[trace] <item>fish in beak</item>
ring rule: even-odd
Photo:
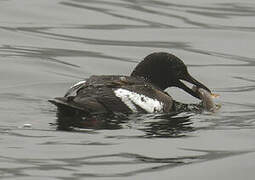
[[[198,88],[200,88],[204,89],[210,93],[211,93],[211,90],[201,83],[192,77],[189,73],[185,73],[185,75],[181,78],[178,80],[177,81],[176,86],[182,89],[191,95],[199,99],[201,99],[201,97],[199,95],[198,91],[195,91],[190,88],[184,84],[181,80],[187,81],[188,82],[194,85]]]

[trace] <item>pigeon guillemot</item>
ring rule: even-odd
[[[131,74],[131,76],[103,75],[97,76],[93,76],[72,86],[63,97],[58,97],[49,101],[54,104],[60,109],[67,109],[81,111],[87,114],[116,113],[122,113],[126,114],[138,112],[145,113],[163,113],[171,112],[174,110],[173,105],[174,99],[164,91],[165,89],[173,86],[178,87],[195,97],[201,99],[201,98],[198,92],[193,90],[180,81],[184,80],[196,86],[196,87],[204,89],[211,93],[211,91],[204,85],[196,80],[188,73],[186,65],[178,58],[172,54],[161,52],[156,53],[153,53],[145,57],[135,68]]]

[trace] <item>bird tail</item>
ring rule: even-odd
[[[64,97],[56,97],[56,98],[48,100],[51,103],[55,105],[59,108],[62,109],[79,110],[84,111],[84,109],[69,101],[68,102],[68,98]]]

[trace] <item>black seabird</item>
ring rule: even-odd
[[[93,76],[72,86],[63,97],[58,97],[49,101],[57,106],[60,112],[66,110],[76,112],[81,112],[87,116],[97,114],[122,113],[126,114],[135,113],[166,113],[174,111],[174,99],[164,91],[166,88],[175,86],[182,89],[193,96],[200,99],[199,94],[184,84],[181,80],[186,81],[194,85],[198,88],[202,88],[211,93],[211,91],[204,85],[192,77],[188,72],[186,65],[177,57],[172,54],[161,52],[153,53],[145,57],[134,69],[130,76],[105,75],[97,76]]]

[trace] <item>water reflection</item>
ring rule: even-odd
[[[182,137],[187,136],[187,133],[190,132],[194,131],[194,129],[192,125],[193,124],[190,120],[191,114],[184,114],[180,115],[176,114],[166,114],[164,115],[160,115],[153,118],[157,121],[153,122],[146,122],[147,120],[144,123],[144,127],[140,128],[138,128],[146,133],[146,137]]]
[[[190,119],[192,115],[191,113],[180,113],[158,114],[135,114],[131,115],[121,114],[112,114],[104,115],[106,114],[90,116],[89,117],[85,115],[81,112],[74,115],[73,112],[63,111],[57,111],[57,121],[56,125],[58,130],[73,131],[82,131],[82,129],[106,129],[110,130],[126,128],[130,128],[137,129],[145,133],[141,136],[135,136],[136,138],[139,137],[147,138],[156,137],[181,137],[186,136],[185,132],[186,133],[193,131],[192,123]],[[122,137],[118,136],[118,138],[124,138],[122,135]],[[126,139],[129,136],[125,136]]]

